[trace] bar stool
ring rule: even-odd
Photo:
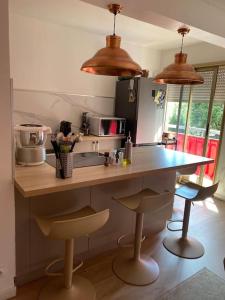
[[[84,264],[82,263],[73,269],[74,239],[83,236],[91,234],[101,228],[107,221],[109,217],[109,209],[98,212],[88,206],[77,211],[58,216],[48,217],[43,217],[35,216],[36,221],[43,234],[50,239],[57,240],[65,240],[64,269],[64,273],[53,273],[48,270],[56,263],[64,259],[58,259],[49,264],[46,270],[47,275],[54,276],[61,276],[52,280],[40,290],[39,300],[94,300],[96,296],[95,290],[92,284],[86,279],[79,276],[73,276],[74,272]]]
[[[135,236],[134,251],[131,253],[125,252],[115,258],[113,262],[113,270],[116,276],[125,282],[132,285],[141,286],[147,285],[153,282],[158,278],[159,274],[159,268],[157,262],[153,258],[149,257],[141,257],[141,248],[142,236],[144,213],[149,213],[153,214],[165,207],[170,206],[173,200],[173,193],[166,191],[160,194],[152,190],[148,189],[144,189],[136,194],[125,197],[119,198],[114,197],[112,198],[120,203],[120,204],[133,211],[136,212],[136,223]]]
[[[195,173],[197,169],[197,166],[190,166],[192,167],[188,167],[181,169],[179,169],[176,173],[176,188],[178,188],[178,186],[180,183],[180,178],[184,178],[182,177],[185,176],[191,175]],[[182,231],[182,228],[177,229],[173,229],[171,226],[172,224],[177,223],[183,223],[183,218],[176,219],[175,220],[174,217],[170,218],[167,224],[167,228],[168,230],[173,232]],[[176,212],[176,210],[177,209],[173,208],[173,211]]]
[[[183,220],[182,232],[182,236],[178,237],[174,236],[166,237],[163,242],[164,247],[170,252],[175,255],[183,258],[187,258],[191,259],[198,258],[204,255],[204,248],[202,244],[197,240],[187,235],[188,231],[190,215],[191,207],[191,202],[202,201],[209,197],[213,196],[216,191],[218,187],[218,183],[208,187],[203,187],[197,184],[191,183],[187,183],[176,190],[175,195],[179,196],[185,199],[185,206]]]

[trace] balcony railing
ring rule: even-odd
[[[207,147],[206,156],[206,157],[211,158],[212,158],[216,161],[214,163],[206,165],[205,168],[205,176],[207,176],[211,179],[213,179],[215,173],[215,169],[217,157],[219,146],[219,141],[220,140],[216,139],[209,138]],[[196,136],[188,135],[187,134],[186,147],[185,152],[196,155],[202,156],[205,138]],[[183,151],[184,135],[185,134],[179,133],[178,136],[178,141],[177,150],[179,151]],[[199,167],[196,173],[198,175],[199,175],[200,169]]]
[[[205,139],[204,137],[205,133],[205,129],[192,127],[190,130],[190,134],[187,134],[185,152],[192,154],[201,156],[203,155],[203,151]],[[219,147],[219,142],[220,132],[217,130],[210,130],[210,136],[208,140],[206,155],[206,157],[214,159],[215,162],[211,164],[206,165],[205,168],[205,176],[206,176],[212,180],[214,177],[215,173],[215,169],[217,158]],[[179,133],[177,137],[178,144],[177,145],[177,150],[179,151],[183,151],[184,140],[185,136],[184,133]],[[169,131],[173,132],[176,126],[170,124],[169,126],[168,124],[168,131]],[[200,172],[200,168],[198,168],[196,173],[198,176]],[[180,129],[182,130],[183,129],[179,127],[179,131]]]

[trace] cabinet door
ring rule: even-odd
[[[95,151],[95,141],[94,143],[91,141],[84,141],[77,143],[75,146],[74,152],[75,151],[77,153],[90,152]]]
[[[110,140],[99,140],[99,152],[105,152],[109,151],[109,152],[113,150],[113,149],[117,149],[121,147],[121,140],[119,139],[115,140],[117,139],[114,139]]]
[[[116,201],[111,198],[114,196],[120,197],[136,193],[140,190],[141,184],[141,179],[139,178],[135,179],[111,183],[92,187],[91,199],[91,203],[92,207],[98,211],[109,208],[110,210],[110,217],[108,221],[104,227],[95,233],[91,235],[90,239],[89,246],[90,253],[100,253],[109,249],[116,248],[117,246],[117,239],[121,236],[125,234],[131,234],[134,232],[135,218],[135,213],[124,207]]]

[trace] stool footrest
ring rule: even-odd
[[[171,228],[170,225],[174,223],[183,223],[183,219],[179,219],[175,220],[170,220],[167,224],[167,228],[168,230],[173,232],[182,231],[182,228],[176,229]]]
[[[124,244],[122,244],[122,240],[128,236],[130,234],[123,234],[125,235],[121,235],[117,240],[117,243],[118,247],[123,248],[129,248],[134,246],[134,243]],[[144,242],[144,241],[146,238],[147,237],[143,236],[141,242],[141,243]]]
[[[73,269],[72,273],[76,272],[76,271],[82,267],[84,263],[82,262],[84,261],[80,261],[80,263]]]
[[[48,265],[45,269],[45,272],[47,276],[51,276],[54,277],[58,276],[62,276],[65,275],[61,272],[50,272],[49,269],[53,267],[56,264],[65,260],[62,258],[58,258],[54,260],[50,263]]]
[[[60,262],[64,261],[64,258],[58,258],[54,260],[50,263],[48,265],[45,269],[45,272],[47,276],[54,277],[64,276],[64,273],[62,272],[50,272],[49,269],[53,267],[56,264]],[[79,261],[81,262],[76,266],[74,268],[72,272],[73,273],[75,272],[83,266],[83,261]]]

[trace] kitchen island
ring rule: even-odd
[[[104,165],[73,169],[73,177],[65,180],[55,178],[55,169],[46,163],[40,166],[26,167],[16,166],[15,182],[16,188],[21,192],[24,197],[30,197],[74,189],[84,187],[93,186],[106,183],[130,179],[161,172],[176,171],[183,168],[206,164],[213,162],[213,160],[206,158],[166,149],[159,147],[137,147],[133,149],[133,160],[131,165],[121,166],[113,166],[105,167]]]
[[[117,240],[122,234],[133,233],[135,224],[135,215],[112,200],[112,196],[120,196],[132,194],[149,187],[159,192],[166,190],[174,190],[176,174],[177,170],[211,163],[214,160],[157,147],[138,147],[133,149],[133,161],[131,165],[123,166],[112,166],[106,167],[102,165],[74,169],[72,178],[63,180],[55,178],[55,169],[46,163],[40,166],[28,167],[16,166],[15,176],[16,210],[16,228],[17,282],[21,284],[43,275],[43,269],[47,262],[58,256],[62,255],[61,245],[57,242],[45,239],[40,232],[33,219],[33,214],[45,215],[52,214],[57,214],[64,211],[76,210],[86,205],[91,205],[95,210],[110,209],[110,220],[103,229],[90,237],[84,237],[78,240],[75,249],[76,253],[81,253],[86,256],[92,256],[109,249],[117,247]],[[146,233],[158,232],[164,229],[166,221],[171,215],[172,207],[159,212],[151,219],[145,216],[144,227]]]

